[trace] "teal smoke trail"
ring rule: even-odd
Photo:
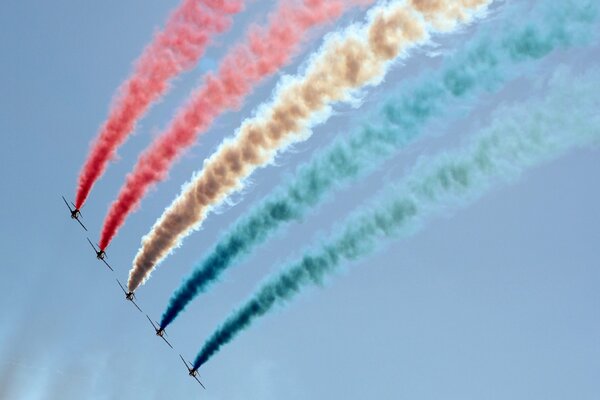
[[[588,145],[600,139],[600,73],[596,73],[577,78],[562,70],[550,80],[548,91],[543,95],[521,103],[503,107],[494,114],[491,124],[468,145],[457,151],[443,153],[432,159],[422,159],[399,186],[370,206],[360,210],[346,221],[339,231],[313,249],[305,251],[300,261],[291,264],[269,279],[209,337],[194,361],[194,366],[199,367],[211,358],[216,352],[276,305],[283,305],[309,285],[322,284],[324,278],[336,270],[342,263],[360,259],[386,243],[384,239],[411,235],[425,217],[430,217],[449,206],[464,206],[476,199],[497,183],[514,181],[526,169],[557,157],[574,147]]]
[[[301,218],[337,187],[350,184],[374,169],[385,160],[419,137],[426,122],[436,117],[443,117],[450,112],[450,105],[467,106],[477,101],[476,94],[501,87],[501,83],[519,74],[522,69],[556,49],[577,44],[590,37],[597,14],[594,0],[576,0],[556,2],[549,0],[539,4],[528,15],[529,23],[516,25],[510,21],[521,20],[529,12],[522,6],[503,9],[502,20],[496,30],[479,33],[449,59],[439,71],[426,74],[402,89],[404,95],[389,100],[371,120],[382,121],[379,126],[367,126],[345,138],[339,139],[318,154],[307,164],[301,167],[294,178],[283,188],[279,189],[251,210],[225,234],[214,248],[194,269],[173,294],[162,316],[160,327],[167,327],[197,295],[204,291],[227,269],[255,247],[264,242],[282,225]]]

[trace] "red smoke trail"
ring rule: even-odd
[[[169,89],[169,81],[182,72],[193,67],[204,52],[212,37],[228,28],[231,23],[231,15],[240,11],[243,6],[243,0],[183,0],[182,4],[170,16],[163,31],[157,33],[152,42],[146,48],[136,63],[132,76],[121,86],[117,100],[110,110],[109,116],[92,146],[90,153],[80,173],[76,198],[76,208],[82,208],[94,184],[106,170],[108,162],[114,158],[117,149],[134,129],[137,120],[148,110],[149,106]]]
[[[134,169],[127,177],[117,199],[113,202],[104,222],[99,245],[103,249],[107,247],[119,228],[123,225],[127,215],[138,207],[143,197],[149,188],[165,178],[170,167],[183,151],[195,143],[199,134],[206,130],[218,115],[227,110],[238,107],[245,96],[264,78],[272,74],[287,63],[298,49],[307,31],[317,25],[333,21],[347,8],[359,4],[367,4],[373,0],[305,0],[301,1],[282,3],[269,18],[268,26],[251,28],[244,43],[233,48],[225,57],[216,75],[208,74],[205,78],[202,86],[196,90],[189,101],[178,113],[166,131],[154,141],[151,145],[140,157]]]

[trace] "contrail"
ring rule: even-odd
[[[366,121],[379,121],[375,130],[372,122],[346,136],[338,138],[334,143],[313,156],[311,161],[299,167],[293,177],[254,207],[229,230],[195,268],[171,297],[160,322],[161,327],[166,328],[196,296],[208,289],[227,268],[240,263],[241,257],[248,254],[257,246],[263,243],[284,224],[301,219],[334,191],[359,179],[422,135],[422,129],[431,119],[452,117],[449,113],[457,108],[464,109],[477,102],[480,93],[500,89],[505,81],[520,75],[524,68],[556,49],[580,43],[580,39],[589,37],[597,15],[590,0],[541,3],[528,13],[528,6],[521,5],[504,9],[501,23],[493,26],[493,34],[488,30],[478,33],[447,59],[438,71],[424,74],[412,82],[406,82],[397,91],[404,93],[388,100]],[[522,21],[525,15],[529,22],[513,23],[513,21]]]
[[[369,207],[363,208],[346,221],[338,232],[315,248],[305,252],[298,262],[289,265],[267,281],[209,337],[194,361],[194,368],[200,367],[236,336],[251,325],[257,318],[266,314],[276,305],[281,305],[290,300],[307,286],[323,283],[324,278],[343,263],[360,259],[383,245],[386,238],[411,235],[425,217],[435,215],[449,206],[463,206],[470,203],[500,182],[510,182],[519,177],[525,170],[557,157],[574,147],[597,143],[600,138],[600,77],[598,73],[589,74],[579,79],[562,70],[551,79],[547,93],[534,99],[502,108],[496,112],[490,125],[468,145],[457,151],[443,153],[434,158],[422,159],[401,184]]]
[[[182,4],[171,14],[163,30],[157,33],[152,41],[145,49],[136,63],[132,74],[120,88],[116,100],[112,106],[108,116],[92,146],[79,177],[75,203],[77,208],[82,207],[95,183],[105,171],[109,162],[115,157],[117,149],[134,129],[137,121],[147,111],[151,104],[160,98],[169,88],[170,81],[184,71],[192,68],[210,43],[213,36],[227,29],[231,23],[231,15],[241,11],[244,0],[183,0]]]
[[[180,244],[181,240],[200,225],[211,208],[243,185],[243,181],[256,169],[272,161],[278,152],[293,142],[309,137],[311,125],[324,118],[331,112],[331,103],[347,100],[361,88],[379,83],[392,62],[408,50],[428,40],[428,31],[435,29],[448,31],[454,28],[461,22],[468,22],[474,17],[473,12],[484,8],[491,0],[431,1],[411,0],[407,1],[386,2],[375,7],[369,12],[368,23],[361,25],[356,24],[341,32],[329,35],[323,46],[310,60],[305,73],[300,76],[285,78],[275,94],[273,103],[262,108],[256,117],[244,122],[234,138],[224,141],[215,154],[205,161],[203,170],[194,176],[142,240],[142,246],[135,257],[128,281],[129,290],[134,290],[147,279],[155,266]]]
[[[365,4],[367,0],[307,0],[290,2],[286,0],[281,2],[276,10],[270,15],[268,25],[264,27],[253,26],[248,32],[244,43],[236,46],[226,55],[216,75],[207,73],[201,86],[197,88],[166,129],[139,158],[133,170],[128,176],[116,200],[112,203],[104,222],[99,245],[101,249],[105,249],[131,212],[138,208],[142,199],[150,188],[166,178],[169,169],[185,150],[195,143],[199,135],[207,130],[218,116],[229,109],[238,107],[246,96],[265,78],[274,73],[288,63],[298,51],[308,31],[316,26],[331,22],[340,16],[344,10],[357,4]]]

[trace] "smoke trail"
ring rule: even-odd
[[[496,183],[515,180],[526,169],[559,156],[571,148],[597,142],[600,137],[600,115],[597,110],[600,105],[600,77],[597,72],[578,79],[562,71],[555,75],[549,84],[549,93],[538,98],[504,108],[496,113],[491,124],[469,145],[458,151],[443,153],[433,159],[421,160],[399,187],[370,207],[364,208],[347,220],[339,232],[313,250],[306,251],[300,261],[290,265],[267,281],[209,337],[194,361],[194,367],[200,367],[225,345],[276,305],[285,303],[301,292],[305,286],[322,283],[324,278],[344,262],[357,260],[381,246],[385,239],[413,233],[422,219],[435,214],[450,205],[466,205],[482,195]]]
[[[140,157],[132,172],[128,176],[117,198],[111,206],[104,223],[99,244],[101,249],[106,248],[129,214],[137,208],[150,187],[165,179],[172,164],[180,157],[184,150],[196,142],[198,136],[209,128],[215,118],[228,109],[237,107],[258,83],[264,78],[272,74],[289,62],[298,50],[306,33],[315,26],[333,21],[347,8],[355,5],[356,1],[338,0],[304,0],[300,2],[282,2],[277,9],[269,18],[269,24],[265,27],[253,27],[248,33],[245,43],[234,47],[230,53],[226,55],[217,75],[209,74],[205,77],[203,85],[194,92],[191,98],[165,130]]]
[[[310,162],[300,167],[293,178],[254,207],[226,233],[207,256],[200,262],[172,295],[161,319],[161,327],[167,327],[194,298],[213,284],[224,270],[239,263],[241,257],[266,240],[283,224],[300,219],[335,189],[358,180],[422,134],[421,129],[427,121],[435,117],[446,117],[451,103],[462,108],[478,100],[475,95],[484,90],[498,89],[501,83],[517,74],[523,66],[546,55],[558,47],[565,47],[579,42],[578,38],[588,36],[597,15],[589,1],[548,2],[527,13],[526,6],[503,9],[502,24],[494,26],[494,32],[502,32],[493,35],[487,31],[479,33],[448,59],[438,71],[422,75],[410,84],[406,84],[399,90],[404,94],[386,101],[376,114],[367,120],[382,121],[377,128],[367,126],[339,139],[315,155]],[[521,21],[526,14],[529,22],[514,25],[512,21]]]
[[[120,87],[118,97],[92,146],[90,153],[80,173],[76,198],[76,208],[82,208],[93,186],[107,168],[108,162],[114,158],[117,149],[134,129],[137,120],[147,111],[149,107],[169,89],[169,81],[184,71],[193,67],[195,63],[202,55],[213,36],[227,29],[231,23],[231,15],[242,10],[243,0],[183,0],[182,4],[171,14],[163,31],[157,33],[152,42],[146,48],[136,63],[132,76]]]
[[[204,169],[185,186],[182,192],[166,210],[142,241],[142,246],[135,258],[128,280],[129,290],[134,290],[148,278],[153,268],[195,228],[199,226],[210,209],[243,185],[243,181],[257,168],[273,160],[277,152],[292,142],[301,140],[309,135],[309,129],[316,116],[323,118],[330,110],[330,104],[336,101],[348,100],[355,91],[368,85],[375,85],[382,79],[391,62],[410,48],[425,42],[428,38],[428,23],[444,30],[449,30],[473,17],[473,11],[483,8],[490,0],[432,1],[411,0],[384,4],[376,7],[369,13],[369,22],[361,26],[354,25],[341,33],[330,35],[321,49],[312,57],[305,73],[301,76],[285,79],[275,96],[275,100],[256,117],[243,123],[236,137],[225,141],[213,156],[205,161]]]

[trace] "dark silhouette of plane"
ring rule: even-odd
[[[169,343],[165,337],[166,333],[164,329],[164,328],[157,326],[160,324],[156,323],[156,324],[152,321],[148,315],[146,315],[148,319],[153,327],[157,336],[161,337],[173,350],[173,346]]]
[[[204,385],[201,382],[198,377],[198,373],[197,368],[192,368],[191,364],[189,365],[187,361],[183,358],[181,354],[180,353],[180,358],[181,358],[188,371],[189,376],[193,377],[204,389],[206,389]]]
[[[117,282],[120,287],[124,293],[125,295],[126,300],[127,300],[133,303],[134,306],[141,312],[143,312],[140,307],[136,304],[135,300],[135,296],[134,292],[130,291],[128,292],[117,278],[116,280]]]
[[[98,250],[95,245],[91,242],[89,238],[87,238],[88,241],[94,250],[97,259],[103,261],[106,265],[111,271],[115,271],[113,269],[108,263],[105,259],[107,256],[104,250]]]
[[[71,203],[73,207],[72,209],[71,206],[67,201],[64,196],[61,196],[63,200],[68,208],[70,212],[71,218],[75,220],[82,226],[85,231],[87,231],[87,229],[84,225],[79,218],[82,217],[81,211],[72,203]]]

